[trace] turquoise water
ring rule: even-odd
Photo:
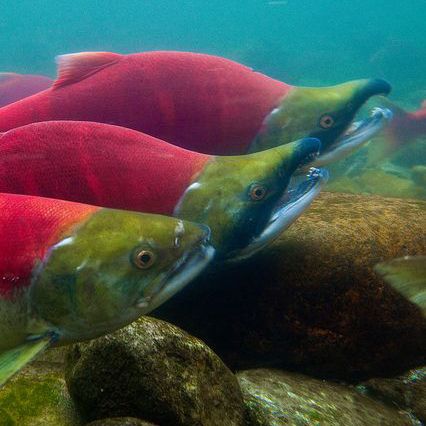
[[[391,99],[408,110],[415,110],[426,97],[426,39],[425,34],[426,0],[412,0],[405,2],[394,0],[355,1],[343,0],[264,0],[228,1],[180,0],[176,1],[148,0],[103,1],[99,0],[64,2],[22,0],[18,2],[3,2],[0,15],[0,43],[2,47],[0,70],[24,73],[38,73],[55,77],[55,55],[83,51],[111,51],[123,53],[140,52],[151,50],[183,50],[215,54],[235,60],[273,77],[294,85],[325,86],[360,78],[384,78],[393,85]],[[361,182],[339,181],[334,189],[347,192],[362,192],[425,198],[426,193],[420,192],[412,185],[412,167],[426,162],[426,141],[422,140],[388,156],[399,167],[387,166],[383,176],[383,165],[375,161],[377,176],[368,176]],[[365,150],[354,159],[359,166],[356,172],[358,178],[365,170],[366,158],[371,155]],[[335,165],[332,175],[332,184],[348,168],[347,163]],[[424,171],[417,172],[417,186],[424,178]],[[381,183],[389,177],[392,181],[383,190]]]
[[[0,42],[2,49],[0,68],[6,70],[55,74],[54,57],[59,54],[88,50],[110,50],[124,53],[158,49],[190,50],[222,55],[245,63],[272,76],[294,84],[331,84],[356,78],[376,76],[388,79],[394,85],[394,97],[407,103],[416,103],[419,97],[425,96],[426,52],[425,24],[426,6],[425,0],[411,0],[404,2],[397,0],[352,1],[348,0],[286,0],[207,1],[201,0],[125,0],[121,2],[113,0],[77,0],[72,2],[40,1],[23,0],[18,2],[2,2],[0,17]]]

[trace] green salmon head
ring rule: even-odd
[[[307,136],[319,138],[321,142],[321,154],[313,165],[318,166],[328,164],[346,156],[366,142],[384,127],[392,117],[391,110],[384,108],[375,108],[369,118],[353,123],[356,114],[369,98],[375,95],[388,94],[392,87],[386,82],[380,79],[358,80],[334,86],[314,88],[304,87],[294,87],[277,108],[273,110],[265,120],[261,129],[250,148],[250,152],[260,151]]]
[[[62,341],[76,341],[96,337],[121,327],[156,308],[184,286],[206,266],[215,252],[208,243],[210,231],[207,227],[164,216],[105,209],[101,209],[51,248],[35,272],[30,296],[32,308],[37,317],[43,319]]]
[[[320,142],[313,138],[307,138],[292,143],[254,154],[224,157],[213,157],[196,180],[187,189],[175,209],[174,216],[208,225],[212,232],[212,242],[216,250],[217,258],[228,260],[249,256],[271,241],[298,216],[294,214],[297,209],[289,213],[288,208],[290,202],[297,206],[299,214],[308,204],[297,204],[303,195],[305,201],[310,200],[318,191],[322,178],[318,175],[306,176],[303,182],[299,182],[296,190],[289,196],[288,186],[294,172],[307,163],[312,161],[320,149]],[[308,181],[313,184],[308,186]]]

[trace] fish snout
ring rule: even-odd
[[[366,84],[361,88],[359,95],[361,103],[366,102],[369,98],[373,96],[382,95],[387,96],[391,92],[392,88],[390,84],[386,81],[382,79],[370,79],[366,80]]]
[[[293,164],[295,170],[300,167],[313,162],[318,156],[320,152],[321,148],[321,141],[317,138],[308,137],[310,138],[305,138],[298,141],[298,144],[293,157]]]

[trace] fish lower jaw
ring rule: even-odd
[[[322,167],[346,157],[369,141],[385,128],[390,122],[392,120],[393,114],[388,108],[373,108],[368,118],[358,121],[354,121],[349,127],[345,134],[330,146],[310,165],[316,167]]]
[[[215,255],[215,249],[209,244],[204,241],[201,245],[189,253],[178,262],[173,269],[163,281],[159,289],[152,295],[150,295],[139,300],[138,304],[144,312],[142,313],[144,314],[148,313],[155,309],[162,304],[187,285],[191,281],[208,265]]]
[[[286,193],[278,203],[278,205],[272,213],[269,222],[261,234],[257,237],[253,239],[249,245],[232,256],[231,262],[244,260],[253,255],[275,240],[284,231],[305,211],[319,194],[322,188],[328,180],[328,172],[323,169],[319,169],[311,167],[305,176],[300,175],[293,177],[288,189]]]

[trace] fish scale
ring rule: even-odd
[[[245,151],[257,132],[265,116],[273,109],[292,87],[254,71],[247,67],[226,59],[202,54],[174,52],[151,52],[128,55],[120,55],[106,52],[65,55],[59,62],[58,78],[53,87],[13,105],[9,105],[0,111],[0,132],[34,122],[52,120],[72,120],[93,121],[119,125],[144,132],[192,150],[229,154]],[[230,149],[229,141],[236,145]]]
[[[184,150],[149,136],[127,129],[95,123],[55,122],[43,122],[9,131],[1,137],[0,186],[4,192],[13,192],[57,198],[109,207],[164,214],[172,214],[175,206],[189,184],[211,158],[210,156]],[[21,173],[10,172],[11,168]]]

